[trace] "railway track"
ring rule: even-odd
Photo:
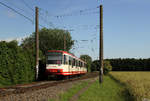
[[[0,99],[4,97],[8,96],[12,94],[19,94],[28,92],[37,90],[41,89],[45,89],[49,87],[56,86],[63,83],[72,82],[72,81],[85,79],[92,78],[98,76],[98,72],[95,72],[91,73],[87,73],[87,74],[77,78],[67,79],[68,80],[53,81],[48,81],[34,82],[30,84],[22,84],[14,86],[4,88],[0,88]]]

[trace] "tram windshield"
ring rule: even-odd
[[[60,53],[49,52],[47,55],[47,64],[62,64],[62,54]]]

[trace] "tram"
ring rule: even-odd
[[[58,76],[56,75],[62,76],[77,75],[83,74],[87,73],[86,62],[85,62],[82,60],[78,58],[72,54],[69,53],[65,51],[57,50],[48,50],[47,54],[46,55],[46,73],[47,77],[49,75],[53,75]]]

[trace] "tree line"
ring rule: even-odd
[[[119,58],[117,59],[107,59],[105,60],[109,61],[112,67],[112,70],[115,71],[150,71],[150,58],[146,59],[142,59],[128,58],[123,59]]]
[[[122,58],[118,58],[114,59],[105,59],[104,62],[104,72],[106,72],[106,73],[112,70],[113,71],[150,71],[150,58],[146,59],[140,59],[130,58],[126,58],[120,59]],[[91,71],[99,71],[100,65],[99,60],[94,60],[91,64]]]

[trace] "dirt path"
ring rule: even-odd
[[[71,97],[69,101],[76,101],[80,98],[78,97],[87,90],[98,78],[93,78],[95,79],[91,79],[88,84],[89,85],[83,88],[72,97]]]

